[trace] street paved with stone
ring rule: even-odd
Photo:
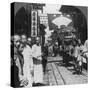
[[[80,74],[75,73],[75,71],[72,63],[72,61],[70,65],[66,67],[63,63],[62,60],[63,62],[63,58],[60,56],[56,56],[58,57],[48,57],[48,59],[46,60],[48,60],[46,68],[46,71],[44,77],[44,84],[52,86],[53,85],[64,85],[79,84],[87,84],[88,82],[88,74],[87,70],[83,68],[82,74],[78,75]]]

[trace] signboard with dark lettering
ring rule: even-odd
[[[31,37],[37,37],[37,11],[36,10],[32,10],[31,13],[31,21],[32,19],[31,26]]]

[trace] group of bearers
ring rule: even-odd
[[[70,61],[72,61],[74,66],[74,68],[76,71],[77,72],[81,74],[82,72],[82,68],[84,64],[87,69],[88,63],[88,40],[85,41],[84,44],[82,44],[80,39],[73,39],[70,43],[69,41],[65,43],[64,41],[60,46],[57,41],[56,41],[54,45],[50,45],[48,51],[51,56],[55,56],[56,58],[57,54],[58,54],[63,57],[63,63],[66,65],[64,66],[68,66]]]
[[[66,64],[66,66],[71,58],[71,61],[73,61],[74,67],[74,68],[79,75],[80,73],[81,75],[82,71],[83,64],[85,64],[87,69],[88,61],[88,40],[86,40],[84,44],[82,44],[80,39],[75,40],[77,39],[74,40],[73,39],[72,44],[68,45],[68,47],[64,46],[63,50],[64,52],[63,57],[64,61]],[[66,47],[66,48],[65,49],[65,47]],[[68,59],[69,59],[69,60],[68,61]]]
[[[35,84],[41,85],[42,83],[43,85],[43,74],[44,76],[43,72],[42,57],[43,55],[40,42],[40,38],[38,37],[37,36],[35,40],[36,42],[32,45],[31,41],[33,40],[31,38],[27,38],[26,35],[20,35],[22,36],[16,35],[15,34],[12,38],[11,43],[11,86],[16,87],[31,87]]]

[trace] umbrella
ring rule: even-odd
[[[61,16],[56,18],[51,22],[53,23],[59,27],[63,25],[67,26],[73,21],[69,18],[64,16]]]

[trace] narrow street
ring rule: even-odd
[[[36,3],[30,2],[26,3],[22,2],[12,2],[10,8],[11,6],[11,35],[10,42],[11,54],[10,58],[11,66],[10,64],[11,72],[11,82],[10,82],[12,87],[30,87],[45,86],[64,85],[83,84],[87,84],[88,82],[88,17],[88,7],[86,6],[62,5],[64,4],[58,3],[57,4],[51,3],[53,4],[45,3]]]
[[[75,72],[74,68],[72,64],[66,67],[64,65],[62,62],[63,58],[62,60],[62,57],[58,56],[56,57],[48,57],[48,61],[46,69],[46,71],[44,79],[46,85],[51,85],[49,86],[58,85],[63,85],[78,84],[84,84],[88,83],[88,74],[87,70],[83,69],[83,70],[81,75],[75,74]]]

